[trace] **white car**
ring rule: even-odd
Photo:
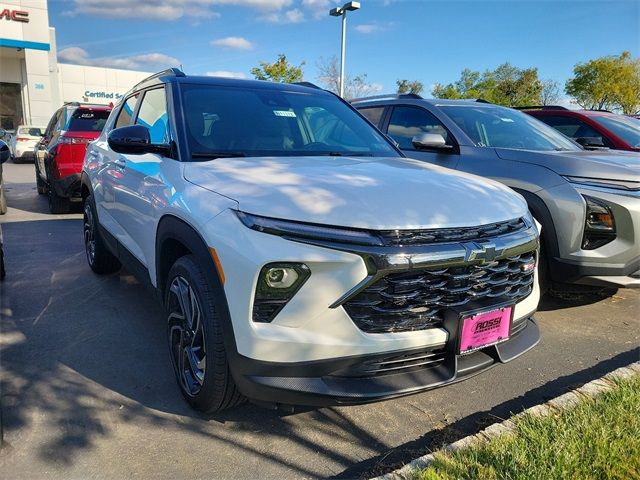
[[[156,291],[166,309],[169,346],[178,383],[184,396],[196,410],[214,411],[229,407],[246,397],[263,405],[328,405],[370,402],[446,385],[522,355],[539,341],[539,331],[532,316],[540,300],[536,274],[538,231],[522,197],[496,182],[404,158],[392,143],[343,100],[326,91],[308,86],[206,77],[190,77],[175,69],[155,75],[137,85],[112,112],[100,137],[88,146],[83,168],[84,236],[88,263],[96,273],[114,273],[122,264]]]
[[[10,145],[13,159],[15,163],[35,160],[35,148],[38,142],[42,139],[45,129],[44,127],[40,127],[27,125],[19,125],[15,133],[12,137]]]

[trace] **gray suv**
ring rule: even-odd
[[[640,155],[633,152],[585,151],[581,146],[534,118],[515,110],[475,100],[426,100],[417,95],[404,95],[371,97],[353,100],[353,105],[376,126],[394,140],[408,157],[498,180],[524,196],[534,217],[542,224],[543,260],[540,267],[543,284],[561,289],[569,284],[617,287],[640,287]]]

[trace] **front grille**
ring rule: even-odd
[[[412,230],[402,230],[384,231],[378,232],[385,246],[400,246],[421,245],[435,243],[441,243],[479,240],[512,233],[525,229],[527,226],[522,218],[513,220],[474,227],[442,229]]]
[[[344,308],[358,327],[363,331],[369,333],[378,333],[412,331],[441,326],[443,321],[444,311],[448,308],[464,305],[472,301],[495,300],[492,304],[507,301],[515,303],[529,295],[533,289],[534,270],[524,268],[535,260],[535,252],[529,252],[525,254],[509,257],[480,265],[471,265],[389,274],[374,283],[343,304]]]
[[[342,371],[333,373],[332,376],[351,377],[368,377],[385,375],[399,373],[406,373],[410,371],[433,368],[443,363],[446,359],[446,350],[443,348],[435,350],[427,349],[409,353],[398,353],[383,357],[365,361]]]

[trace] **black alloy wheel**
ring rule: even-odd
[[[168,294],[168,334],[170,350],[175,371],[182,390],[187,396],[196,396],[202,388],[205,379],[206,367],[206,346],[203,315],[197,296],[187,280],[180,275],[173,278]]]

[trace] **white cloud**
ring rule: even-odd
[[[342,2],[333,2],[330,0],[302,0],[302,6],[310,11],[311,15],[316,19],[327,16],[329,11],[333,7],[337,6]]]
[[[361,24],[356,26],[355,25],[355,30],[360,33],[367,34],[376,32],[382,29],[381,28],[380,26],[376,24]]]
[[[84,49],[77,47],[69,47],[58,52],[58,59],[63,62],[84,65],[126,69],[132,70],[141,69],[149,69],[156,70],[160,68],[179,65],[180,61],[176,58],[160,53],[153,53],[137,55],[126,57],[93,57]]]
[[[241,72],[225,71],[221,70],[219,71],[214,71],[206,72],[206,76],[219,77],[239,79],[246,79],[247,77],[246,73]]]
[[[158,20],[171,21],[177,18],[186,17],[208,18],[219,17],[218,13],[211,11],[210,7],[217,1],[212,0],[109,0],[74,0],[74,7],[65,13],[69,15],[86,14],[113,18],[134,19]]]
[[[259,17],[263,20],[273,23],[299,23],[305,20],[304,14],[301,10],[297,9],[290,10],[283,12],[270,13],[270,14]]]
[[[266,10],[279,10],[283,8],[287,7],[291,4],[293,0],[212,0],[212,4],[225,5],[234,5],[241,6],[258,8]]]
[[[213,40],[209,43],[215,46],[232,49],[245,50],[251,50],[253,47],[252,43],[246,39],[242,37],[231,36]]]

